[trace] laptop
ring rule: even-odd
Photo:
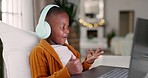
[[[148,78],[148,19],[142,18],[137,18],[135,30],[133,41],[131,56],[130,67],[128,68],[117,67],[107,66],[100,66],[96,67],[84,72],[81,74],[72,76],[71,78]]]

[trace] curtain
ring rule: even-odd
[[[15,26],[19,28],[21,28],[22,22],[22,11],[21,7],[22,9],[21,4],[21,0],[2,0],[2,21],[11,25]]]

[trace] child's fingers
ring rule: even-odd
[[[102,52],[96,53],[96,56],[99,56],[104,53],[104,51],[100,51]]]
[[[75,55],[71,55],[71,57],[70,61],[72,61],[76,59],[77,58],[73,56]]]
[[[100,51],[100,49],[98,47],[95,52],[95,53]]]
[[[88,52],[89,53],[93,55],[94,53],[95,52],[91,49],[89,49]]]
[[[90,52],[94,50],[90,49],[87,51]]]
[[[95,54],[97,54],[101,52],[102,50],[98,48],[97,48],[95,52]]]

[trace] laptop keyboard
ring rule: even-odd
[[[112,70],[96,78],[127,78],[128,76],[128,69],[118,68],[116,68]]]

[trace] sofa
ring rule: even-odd
[[[113,54],[117,55],[130,56],[132,48],[133,38],[134,34],[132,33],[128,33],[125,37],[117,36],[113,37],[113,39],[111,41],[111,45],[110,49]]]

